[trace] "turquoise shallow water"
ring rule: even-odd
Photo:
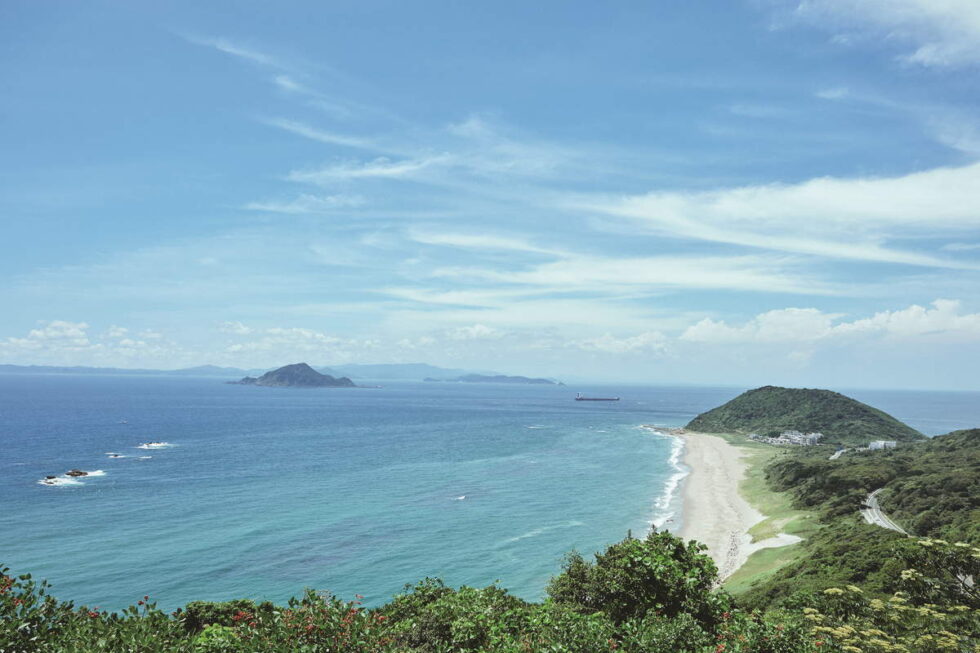
[[[678,425],[740,393],[732,388],[610,388],[402,383],[378,389],[321,390],[273,389],[227,385],[209,378],[37,376],[0,376],[0,563],[50,580],[58,597],[116,610],[149,593],[167,610],[193,600],[244,597],[282,601],[310,586],[349,598],[360,592],[374,605],[425,576],[439,576],[452,585],[484,585],[497,580],[519,596],[537,600],[566,551],[594,552],[632,532],[643,533],[654,520],[680,519],[676,498],[676,442],[637,427],[642,424]],[[932,432],[980,423],[975,395],[891,397],[919,419],[911,424]],[[75,468],[105,473],[73,485],[43,486],[37,480]],[[577,391],[623,396],[615,403],[573,402]],[[136,448],[148,440],[171,443],[160,450]]]

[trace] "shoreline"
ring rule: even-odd
[[[742,459],[749,453],[718,436],[688,431],[682,428],[661,428],[646,425],[649,430],[682,440],[683,446],[683,462],[689,470],[682,482],[682,502],[681,527],[676,535],[686,540],[694,539],[708,546],[707,552],[718,568],[719,581],[724,581],[741,567],[752,553],[761,549],[784,546],[798,542],[801,538],[783,533],[765,540],[754,542],[748,530],[766,518],[764,514],[752,506],[744,497],[740,487],[746,475],[747,463]]]

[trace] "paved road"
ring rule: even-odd
[[[881,511],[877,497],[878,493],[884,488],[881,488],[869,494],[865,502],[865,507],[861,511],[862,515],[868,523],[877,525],[881,527],[899,532],[903,534],[908,535],[906,531],[892,521]]]
[[[837,451],[834,454],[829,457],[829,460],[834,460],[838,459],[841,455],[847,451],[849,450],[847,449],[841,449]]]

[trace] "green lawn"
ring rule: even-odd
[[[791,498],[788,493],[772,491],[765,483],[764,470],[767,463],[774,458],[788,453],[787,449],[750,441],[745,436],[730,434],[715,434],[743,450],[746,454],[744,459],[747,464],[746,477],[739,488],[744,498],[755,508],[765,515],[765,519],[748,530],[753,542],[761,541],[785,533],[805,538],[820,527],[813,513],[791,507]],[[798,559],[803,554],[798,543],[782,547],[763,549],[752,554],[744,565],[724,582],[724,588],[735,594],[745,591],[755,582],[773,573],[782,567]]]

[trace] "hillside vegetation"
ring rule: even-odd
[[[883,412],[836,392],[818,389],[799,389],[765,386],[744,393],[723,405],[698,416],[687,425],[686,429],[709,433],[758,433],[764,435],[775,435],[785,430],[797,430],[805,432],[821,432],[825,436],[823,442],[850,445],[864,445],[873,440],[915,441],[925,439],[922,434]]]
[[[823,526],[800,544],[802,555],[741,595],[742,603],[757,607],[791,603],[793,597],[846,583],[860,585],[865,591],[884,594],[894,591],[900,581],[901,563],[891,554],[896,544],[909,538],[867,523],[858,514],[869,492],[884,488],[879,498],[882,509],[913,535],[980,545],[980,429],[959,431],[890,450],[847,452],[838,460],[828,461],[826,447],[789,450],[771,461],[764,472],[770,488],[791,494],[795,507],[816,512]]]
[[[549,586],[546,601],[529,603],[496,586],[452,588],[428,578],[374,610],[312,590],[282,606],[245,600],[217,603],[196,601],[169,615],[157,609],[148,596],[118,615],[57,600],[27,575],[15,577],[0,565],[0,652],[184,652],[188,653],[347,652],[365,653],[485,651],[504,653],[596,653],[607,651],[638,653],[854,653],[975,651],[980,644],[980,598],[956,579],[980,573],[980,549],[904,538],[893,542],[887,552],[895,567],[896,593],[881,600],[854,586],[835,587],[807,596],[789,609],[755,613],[742,610],[724,590],[715,589],[716,568],[697,543],[683,541],[668,533],[652,533],[643,540],[628,538],[589,559],[573,553]]]

